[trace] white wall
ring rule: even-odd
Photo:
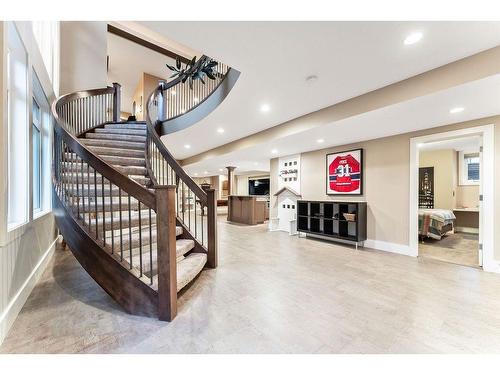
[[[33,220],[31,212],[28,223],[12,231],[7,230],[8,185],[7,178],[2,178],[0,184],[0,343],[1,343],[25,302],[53,253],[57,232],[53,215],[49,212]],[[30,22],[15,22],[18,31],[28,55],[28,71],[29,92],[31,97],[32,68],[36,73],[50,103],[54,100],[54,92],[41,55],[35,40]],[[8,176],[7,159],[7,135],[8,129],[6,111],[7,107],[6,90],[6,58],[7,54],[6,23],[0,21],[0,48],[1,54],[0,67],[1,71],[0,78],[0,176]],[[31,177],[31,169],[29,168],[27,175]],[[32,138],[28,136],[28,143]],[[26,127],[31,128],[25,122]],[[31,98],[27,100],[31,103]]]
[[[93,22],[61,22],[61,56],[60,91],[61,95],[76,91],[90,89],[107,87],[107,73],[106,69],[107,53],[107,23],[99,21]]]

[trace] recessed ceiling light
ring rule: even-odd
[[[324,141],[324,139],[317,139],[317,143],[323,143]]]
[[[219,171],[222,172],[224,170],[221,168],[219,168]]]
[[[464,107],[456,107],[449,110],[450,114],[453,114],[458,113],[464,111]]]
[[[208,174],[208,171],[204,171],[204,174]]]
[[[217,132],[220,134],[224,133],[225,130],[223,128],[219,128],[218,127]]]
[[[267,104],[262,104],[260,108],[261,112],[264,112],[265,113],[270,111],[270,106]]]
[[[176,91],[174,90],[173,90],[170,92],[172,96],[175,96],[176,95]]]
[[[194,173],[194,176],[198,176],[198,173]]]
[[[311,75],[307,77],[306,78],[306,82],[310,83],[314,82],[319,78],[315,75]]]
[[[183,146],[187,149],[190,149],[192,147],[188,144],[186,144]]]
[[[278,152],[278,150],[276,149],[272,149],[271,152],[273,154],[277,154]]]
[[[421,32],[414,32],[410,34],[405,38],[404,43],[406,45],[410,45],[414,44],[418,42],[422,39],[423,35],[423,33]]]
[[[259,163],[258,162],[254,162],[254,165],[258,165]]]

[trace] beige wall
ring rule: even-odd
[[[434,207],[440,209],[451,209],[456,208],[457,167],[456,151],[453,149],[446,149],[442,150],[421,151],[419,157],[419,167],[434,167]]]
[[[107,23],[99,21],[86,22],[79,22],[69,21],[67,22],[61,22],[61,52],[60,95],[81,90],[107,87]]]
[[[138,121],[142,121],[145,120],[145,106],[147,102],[148,97],[158,85],[158,83],[161,78],[147,73],[144,73],[140,76],[138,84],[134,93],[133,100],[136,104],[136,112],[135,114]]]
[[[0,344],[11,326],[42,273],[53,252],[57,231],[52,213],[48,213],[38,218],[32,219],[26,224],[7,233],[7,203],[8,189],[7,178],[1,177],[0,182]],[[0,50],[2,54],[0,61],[1,72],[0,77],[0,118],[0,176],[8,176],[7,152],[8,148],[7,141],[6,90],[6,55],[7,47],[5,43],[4,32],[5,22],[0,22]],[[54,91],[33,35],[30,22],[16,22],[19,33],[27,51],[32,67],[35,71],[50,103],[54,100]],[[31,169],[27,172],[31,175]]]
[[[457,186],[456,201],[456,208],[460,208],[464,207],[475,208],[479,206],[479,186],[473,185],[463,186]]]
[[[470,127],[491,124],[495,125],[495,186],[500,186],[500,116],[491,117],[415,132],[363,142],[309,152],[301,154],[301,168],[302,178],[301,191],[303,199],[320,200],[362,200],[368,202],[367,234],[369,239],[404,245],[409,245],[409,178],[410,138],[430,134]],[[327,196],[325,192],[326,177],[325,170],[325,159],[327,153],[350,149],[362,147],[364,151],[364,195],[360,197],[343,197]],[[278,168],[277,159],[272,159],[271,164],[271,195],[276,192]],[[500,189],[495,189],[495,219],[500,221]],[[495,234],[495,259],[500,259],[500,233],[498,230]]]

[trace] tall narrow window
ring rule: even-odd
[[[59,21],[32,21],[32,29],[46,68],[47,72],[57,95],[58,91],[59,85],[59,69],[60,63],[59,59],[60,45],[59,35],[60,29],[60,25]]]
[[[41,121],[42,119],[40,106],[37,104],[36,100],[33,100],[32,119],[33,117],[32,126],[32,155],[33,187],[33,208],[34,212],[40,211],[42,206],[42,164],[41,166],[42,158],[42,146],[41,148],[42,140],[42,126]]]
[[[33,92],[32,113],[32,196],[33,217],[37,217],[50,210],[51,203],[50,184],[51,159],[52,155],[51,150],[52,118],[50,112],[50,106],[41,84],[35,71],[33,71],[32,92]]]
[[[12,230],[28,221],[28,206],[29,156],[28,147],[29,141],[28,94],[27,53],[15,26],[13,22],[7,22],[8,48],[7,75],[8,149],[8,229]]]

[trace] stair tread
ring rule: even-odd
[[[104,127],[105,128],[113,129],[117,128],[128,129],[145,129],[147,128],[146,123],[113,123],[109,124],[105,124]]]
[[[90,180],[91,183],[94,183],[93,171],[88,177],[85,168],[83,175],[83,181],[82,178],[82,174],[73,172],[65,172],[61,174],[61,180],[65,182],[76,183],[78,179],[78,183],[86,183]],[[144,186],[149,184],[150,180],[149,176],[139,175],[128,175],[128,177]],[[96,180],[98,184],[101,184],[102,175],[97,175]]]
[[[135,150],[125,149],[117,147],[111,147],[93,146],[89,146],[89,149],[95,153],[99,155],[121,156],[125,155],[131,157],[145,158],[144,157],[144,150]]]
[[[176,256],[177,258],[183,256],[192,249],[194,248],[194,241],[190,239],[177,239],[176,242]]]
[[[123,241],[124,246],[130,242],[130,237],[132,237],[132,242],[134,243],[139,241],[139,232],[141,232],[141,239],[143,242],[143,244],[149,244],[149,230],[150,230],[149,226],[143,226],[140,231],[138,226],[131,229],[134,229],[130,236],[128,233],[121,236],[115,232],[114,238],[115,244],[119,244]],[[151,234],[153,238],[152,244],[156,242],[156,225],[152,225],[151,230]],[[176,236],[182,234],[182,228],[176,225]],[[107,237],[107,242],[111,242],[111,232]],[[138,245],[131,248],[133,249],[138,246]],[[101,223],[99,220],[99,226]]]
[[[192,281],[203,269],[207,261],[207,255],[203,253],[192,253],[187,256],[183,259],[177,263],[177,290],[178,292]]]
[[[138,135],[146,135],[146,128],[142,129],[121,128],[120,127],[112,128],[108,128],[98,128],[94,129],[95,133],[104,134],[104,133],[109,134],[119,134]]]
[[[95,139],[106,140],[129,141],[133,141],[137,143],[141,142],[145,143],[146,139],[146,136],[132,135],[115,134],[109,133],[86,133],[86,139]]]
[[[102,146],[117,147],[121,147],[129,149],[137,149],[144,150],[144,142],[135,142],[128,140],[115,140],[109,139],[87,138],[80,138],[81,142],[87,145]]]
[[[105,161],[111,164],[126,167],[145,166],[145,157],[120,156],[114,155],[105,155],[97,153],[97,155]],[[66,152],[64,154],[64,161],[69,162],[79,162],[80,160],[77,155],[78,154]]]
[[[122,216],[121,221],[123,229],[128,229],[130,223],[132,228],[138,228],[139,224],[139,211],[133,211],[129,218],[128,214]],[[98,224],[102,225],[103,220],[107,230],[111,230],[111,224],[113,224],[113,229],[120,229],[120,219],[118,215],[113,216],[113,218],[110,216],[102,217],[98,219]],[[142,226],[149,225],[149,210],[141,210],[141,215],[140,217]],[[153,210],[151,213],[151,223],[154,225],[156,222],[156,214]],[[91,217],[90,222],[91,226],[95,226],[96,219]],[[88,226],[88,222],[89,224],[88,215],[83,219]]]

